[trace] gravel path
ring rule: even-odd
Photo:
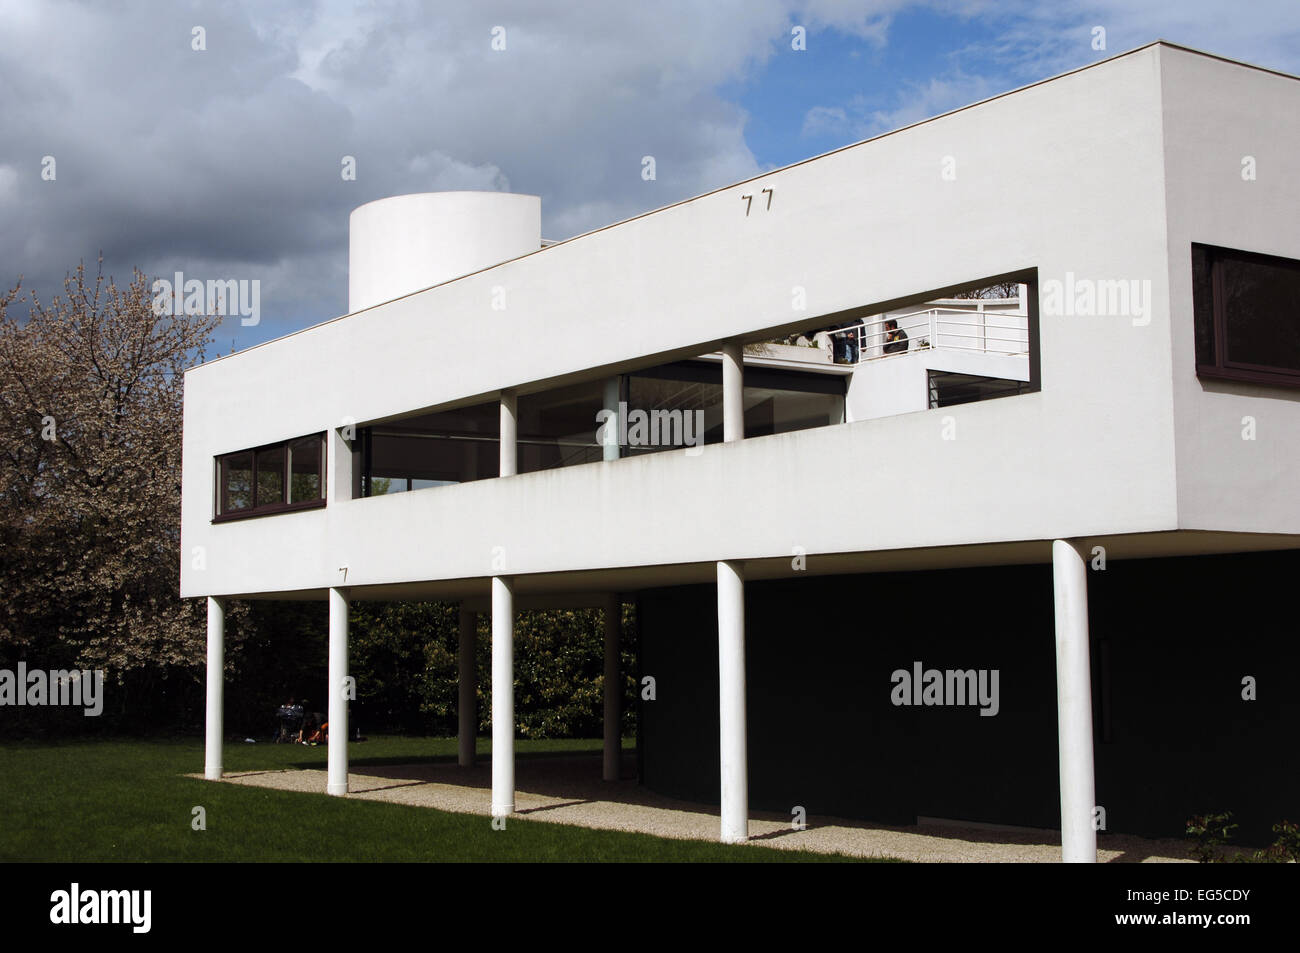
[[[715,811],[705,806],[663,797],[646,790],[631,779],[609,784],[600,780],[600,757],[519,758],[516,762],[516,815],[531,820],[642,833],[680,839],[717,840],[719,822]],[[805,831],[792,830],[789,815],[750,812],[750,843],[776,849],[797,849],[864,857],[891,857],[921,862],[1059,862],[1060,854],[1059,831],[973,829],[938,825],[893,827],[828,817],[809,817]],[[363,766],[349,776],[350,797],[488,816],[490,800],[490,764],[483,759],[474,768],[462,769],[453,763]],[[1154,840],[1125,835],[1103,834],[1098,838],[1100,862],[1190,862],[1185,844],[1177,840]],[[223,782],[323,794],[327,783],[325,770],[282,770],[226,774]],[[627,761],[624,776],[634,774],[634,761]]]

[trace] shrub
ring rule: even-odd
[[[1192,851],[1198,861],[1204,863],[1220,863],[1225,861],[1223,849],[1227,846],[1232,832],[1238,825],[1230,822],[1232,816],[1231,811],[1217,814],[1195,816],[1188,821],[1186,831],[1195,841]],[[1300,862],[1300,824],[1285,819],[1273,825],[1272,829],[1276,837],[1275,842],[1267,848],[1248,854],[1242,853],[1233,858],[1233,862],[1244,863],[1283,863]]]

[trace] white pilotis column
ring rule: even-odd
[[[604,730],[603,753],[603,781],[616,781],[621,778],[621,719],[622,681],[620,668],[620,644],[622,605],[620,597],[616,594],[610,594],[604,608]]]
[[[517,402],[514,390],[502,390],[500,400],[499,450],[500,456],[499,475],[503,477],[517,475]]]
[[[510,578],[492,577],[492,782],[491,813],[493,817],[505,817],[513,813],[515,806],[514,757],[513,642],[513,582]]]
[[[345,589],[331,588],[329,592],[328,689],[327,714],[328,723],[327,760],[327,793],[331,795],[343,795],[348,793],[348,714],[345,681],[348,675],[348,602]]]
[[[459,611],[458,663],[458,764],[462,767],[472,767],[477,759],[475,751],[477,723],[476,698],[476,656],[477,614],[462,606]]]
[[[1062,860],[1068,863],[1096,863],[1096,833],[1093,823],[1095,796],[1086,557],[1076,541],[1055,540],[1052,545],[1055,605],[1060,787],[1062,832]]]
[[[725,343],[722,349],[723,385],[724,443],[744,439],[743,374],[743,345],[737,341]]]
[[[225,606],[218,598],[207,597],[207,664],[205,746],[205,778],[209,780],[221,780],[223,772],[223,716],[224,694],[224,630]]]
[[[719,661],[721,804],[721,840],[725,843],[746,842],[748,835],[747,742],[744,628],[744,583],[742,562],[723,562],[717,563]]]

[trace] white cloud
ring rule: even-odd
[[[815,106],[806,113],[802,130],[804,136],[822,135],[838,137],[846,141],[862,140],[918,122],[989,97],[1004,88],[984,76],[956,73],[946,78],[934,78],[922,83],[907,83],[891,95],[888,105],[880,106],[862,94],[855,95],[841,106]]]
[[[421,191],[482,190],[489,191],[510,191],[510,181],[498,167],[490,163],[478,165],[460,161],[439,150],[413,157],[408,164],[409,171],[425,183]]]
[[[802,136],[840,135],[852,130],[855,126],[849,119],[846,109],[841,107],[814,106],[806,112],[801,130]]]
[[[893,107],[872,110],[864,116],[860,129],[864,137],[892,130],[938,115],[983,99],[1001,90],[986,77],[957,74],[947,78],[933,78],[924,83],[908,85],[898,96]]]
[[[842,0],[805,0],[795,4],[795,17],[811,30],[829,28],[867,41],[878,47],[884,46],[893,16],[906,7],[920,5],[906,0],[865,0],[865,2],[847,3]]]

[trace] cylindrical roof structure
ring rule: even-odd
[[[355,312],[525,254],[541,248],[540,197],[531,195],[477,191],[453,191],[400,195],[367,203],[353,210],[350,219],[349,284],[349,312]]]

